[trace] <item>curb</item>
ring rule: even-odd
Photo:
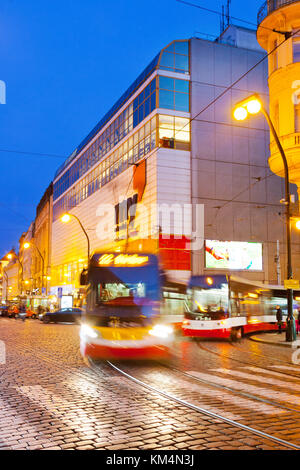
[[[263,339],[261,339],[256,336],[249,336],[248,338],[252,341],[261,343],[273,345],[283,347],[287,347],[292,348],[292,344],[294,344],[290,342],[288,343],[281,343],[270,341]]]

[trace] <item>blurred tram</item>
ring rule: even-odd
[[[80,330],[81,350],[82,355],[88,357],[96,359],[110,359],[167,358],[169,354],[169,349],[173,339],[173,327],[162,322],[160,309],[162,293],[161,278],[158,258],[154,254],[101,252],[94,254],[91,258],[88,270],[82,275],[81,283],[87,285],[86,306],[86,311],[83,316],[83,323]]]
[[[183,335],[191,337],[216,338],[229,338],[233,340],[239,339],[246,334],[258,331],[278,330],[276,315],[276,305],[281,306],[283,317],[287,315],[287,291],[282,287],[270,286],[257,282],[253,282],[233,276],[216,275],[214,276],[192,276],[188,285],[185,318],[182,325]],[[299,292],[294,292],[294,299],[299,298]],[[294,301],[294,309],[299,305]],[[283,328],[286,326],[283,319]]]

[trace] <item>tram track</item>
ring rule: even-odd
[[[185,407],[198,413],[223,422],[228,424],[231,426],[244,430],[250,434],[258,436],[281,445],[288,449],[300,450],[300,445],[295,444],[267,433],[241,423],[214,412],[201,407],[163,391],[144,382],[121,369],[111,362],[107,360],[107,364],[114,370],[132,382],[154,393],[163,397],[169,401],[171,401]]]
[[[214,355],[225,358],[238,363],[248,365],[264,370],[274,373],[289,377],[292,377],[300,380],[300,375],[297,375],[289,373],[290,372],[274,371],[272,368],[259,365],[258,364],[254,362],[244,361],[222,353],[219,353],[208,348],[202,345],[198,342],[197,341],[197,346],[201,349]],[[291,364],[284,362],[284,364],[288,365],[292,365]]]
[[[250,355],[254,355],[258,357],[269,359],[285,365],[292,365],[292,363],[289,363],[280,359],[272,357],[268,355],[259,353],[254,351],[248,351],[240,347],[239,347],[234,343],[230,342],[229,344],[235,349],[236,349]],[[251,336],[247,337],[247,336],[244,338],[248,340],[246,341],[255,341],[251,339]],[[274,346],[271,344],[269,344],[269,346]],[[268,343],[264,343],[262,344],[266,344]],[[299,371],[300,373],[300,369],[299,367]]]
[[[276,402],[266,399],[258,397],[250,393],[240,391],[228,386],[219,384],[202,378],[197,377],[194,375],[187,372],[181,370],[173,366],[165,365],[167,364],[160,363],[161,366],[178,373],[195,381],[209,386],[223,390],[228,391],[236,395],[243,397],[263,403],[267,404],[271,406],[295,413],[300,413],[300,408],[298,409],[292,408],[284,405],[278,402]],[[207,374],[207,371],[203,371],[200,371]]]
[[[184,406],[198,413],[208,416],[213,419],[220,420],[232,426],[236,427],[260,437],[274,442],[286,448],[300,450],[300,445],[298,445],[254,428],[243,424],[214,412],[210,411],[181,399],[182,398],[175,397],[132,376],[108,361],[107,365],[114,370],[128,379],[145,388],[152,392],[157,394],[180,405]],[[54,364],[57,368],[65,371],[65,367],[61,364],[57,362],[57,356],[48,351],[47,355],[41,354],[38,356],[40,360]],[[71,368],[72,373],[94,382],[92,378],[87,376],[75,366]],[[197,378],[190,374],[184,373],[188,377],[198,382],[201,382],[211,386],[217,386],[217,385]],[[267,404],[274,406],[283,408],[287,411],[300,413],[298,410],[288,409],[274,402],[270,402]],[[26,343],[22,342],[20,351],[24,352],[24,347],[30,351],[30,346]],[[90,362],[92,368],[98,377],[97,364]],[[230,390],[228,387],[228,391],[241,395],[241,392]],[[248,397],[254,399],[254,396],[242,393]],[[262,399],[258,401],[269,402]],[[217,387],[225,389],[225,387],[219,386]]]

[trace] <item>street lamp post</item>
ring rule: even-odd
[[[286,234],[287,256],[287,274],[288,280],[293,279],[291,243],[291,212],[290,208],[291,204],[290,192],[289,171],[287,159],[283,148],[269,114],[265,108],[259,95],[255,94],[235,106],[234,113],[234,118],[239,121],[244,121],[249,115],[254,115],[260,112],[264,115],[279,151],[284,165],[285,183],[285,200],[284,202],[286,206]],[[293,289],[287,289],[288,305],[287,330],[286,333],[287,337],[287,341],[294,341],[296,338],[295,333],[293,313]]]
[[[3,269],[3,273],[5,277],[6,283],[6,303],[7,305],[8,297],[8,276],[4,268]]]
[[[79,218],[73,214],[66,213],[61,217],[61,221],[64,223],[68,223],[70,221],[71,217],[75,218],[79,224],[82,230],[86,237],[87,241],[87,262],[89,265],[90,255],[90,240],[88,235]]]
[[[41,293],[42,293],[44,285],[44,268],[45,262],[44,257],[41,253],[39,249],[36,244],[32,241],[30,242],[32,243],[26,242],[24,243],[23,248],[26,249],[30,248],[31,244],[34,246],[38,253],[41,258],[42,262],[42,274],[41,289]]]

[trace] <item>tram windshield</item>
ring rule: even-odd
[[[151,257],[151,262],[143,266],[124,266],[120,267],[112,266],[92,266],[89,271],[89,281],[87,295],[87,316],[97,323],[103,325],[110,321],[111,318],[123,321],[132,321],[144,323],[147,319],[151,318],[159,312],[160,290],[160,280],[158,264]]]
[[[214,320],[227,318],[228,316],[229,295],[228,288],[228,283],[219,284],[218,288],[208,287],[210,288],[195,287],[188,291],[189,305],[189,312],[202,319]]]

